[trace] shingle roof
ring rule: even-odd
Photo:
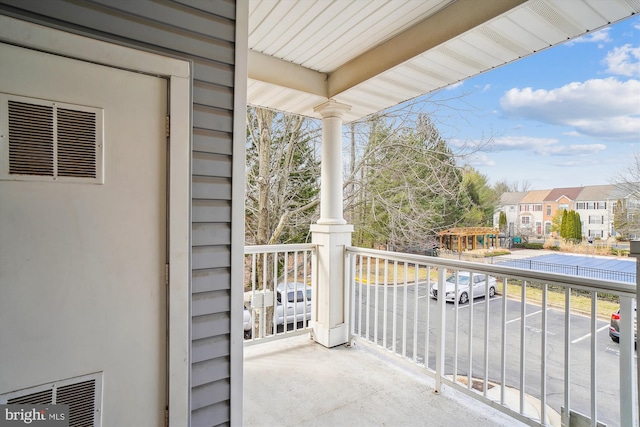
[[[595,186],[585,186],[575,200],[580,201],[600,201],[607,200],[611,195],[614,191],[615,187],[612,185],[599,185]]]
[[[501,195],[500,200],[500,205],[502,206],[513,205],[517,205],[520,201],[526,194],[526,192],[506,192]]]
[[[555,201],[559,200],[563,195],[573,201],[576,199],[584,187],[572,187],[570,188],[556,188],[552,189],[546,197],[545,197],[543,201],[548,202]]]
[[[521,199],[519,203],[539,203],[544,200],[547,195],[550,191],[551,190],[531,190],[533,191],[528,191],[525,196]]]

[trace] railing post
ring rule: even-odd
[[[637,375],[636,390],[631,386],[631,392],[628,397],[629,401],[628,403],[633,413],[629,423],[627,424],[622,420],[622,425],[634,425],[638,425],[638,417],[640,413],[640,402],[638,398],[640,395],[640,364],[636,357],[636,367]],[[640,241],[630,241],[630,256],[636,257],[636,307],[639,300],[640,302],[640,265],[639,261],[640,255]],[[625,362],[628,367],[632,367],[633,359],[633,353],[630,340],[628,349],[622,347],[623,342],[621,338],[620,342],[621,346],[621,386],[622,388],[622,365],[623,361],[622,356],[622,352],[625,351],[625,356],[631,359]],[[626,324],[633,330],[632,315],[633,317],[633,307],[625,307],[628,311]],[[621,298],[621,319],[624,323],[624,313]],[[626,376],[630,377],[633,369],[630,369]],[[625,415],[621,405],[621,416]],[[638,322],[637,315],[635,321]],[[621,389],[621,397],[623,395]],[[638,325],[636,322],[636,329]],[[623,329],[620,330],[622,334]]]
[[[442,387],[442,379],[444,375],[445,359],[445,315],[446,293],[446,286],[445,282],[446,276],[446,267],[438,267],[438,288],[437,303],[438,311],[436,349],[436,384],[434,392],[437,394],[441,393]],[[425,356],[425,365],[428,365],[428,353]]]

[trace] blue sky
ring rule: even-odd
[[[452,86],[434,95],[430,99],[447,98],[444,108],[431,103],[430,110],[437,118],[437,125],[441,134],[453,146],[470,154],[465,161],[488,177],[491,184],[501,180],[529,184],[530,189],[611,184],[620,173],[630,166],[633,155],[640,152],[640,17],[634,17],[567,43],[546,50]],[[483,151],[475,151],[474,147],[484,145]]]

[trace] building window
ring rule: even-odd
[[[603,224],[604,222],[604,217],[602,216],[594,216],[590,215],[589,218],[589,224]]]
[[[597,202],[597,209],[606,209],[607,207],[607,206],[606,202]]]
[[[603,238],[604,236],[604,231],[602,230],[589,230],[588,232],[588,236],[591,237]]]
[[[568,204],[559,204],[558,207],[559,210],[567,210],[567,212],[570,208],[570,205]]]
[[[526,225],[530,224],[530,217],[528,216],[524,216],[522,217],[521,218],[521,222],[524,226],[525,223]]]
[[[576,205],[576,209],[583,210],[585,209],[585,205],[587,205],[583,202],[578,202]]]
[[[551,216],[551,205],[546,205],[546,214],[547,216]]]

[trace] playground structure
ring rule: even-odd
[[[497,247],[496,242],[499,232],[499,228],[485,227],[461,227],[444,230],[438,233],[440,248],[460,252],[467,250],[474,250],[483,248],[488,249],[491,247]]]

